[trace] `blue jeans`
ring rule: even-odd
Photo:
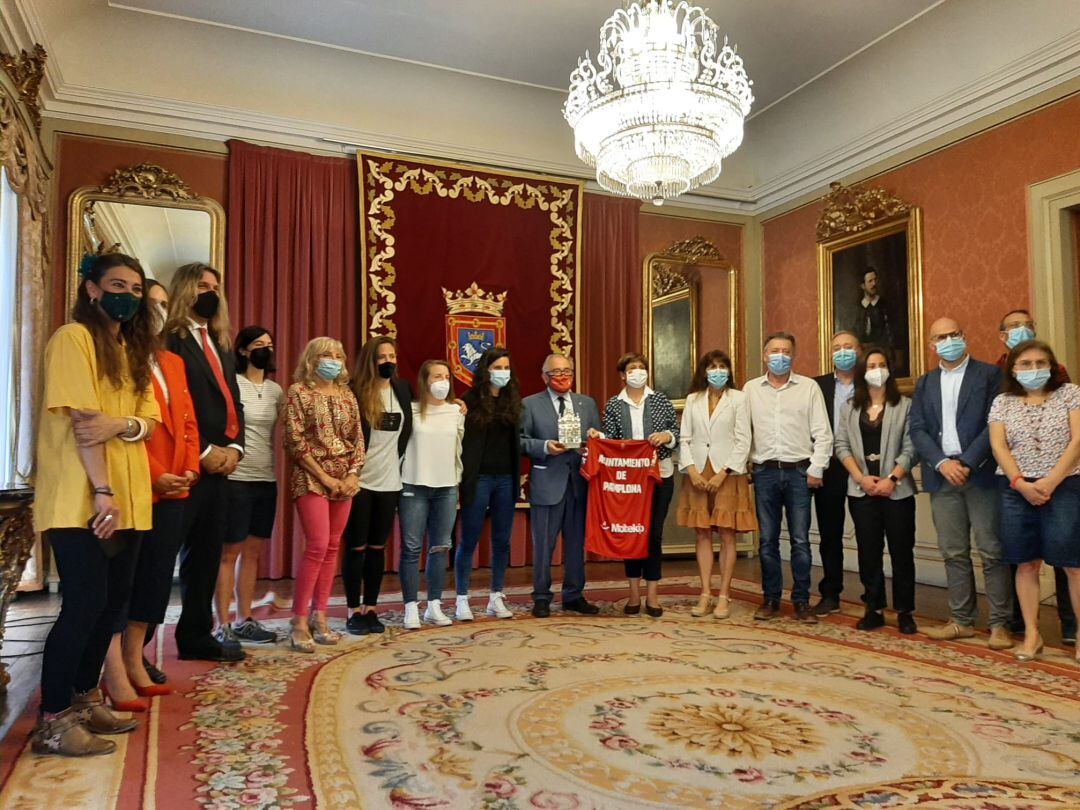
[[[416,602],[419,584],[419,562],[425,534],[427,535],[427,557],[425,570],[428,601],[441,599],[446,575],[446,554],[451,546],[451,535],[456,515],[457,487],[432,487],[404,484],[398,509],[402,540],[402,548],[399,571],[404,602]]]
[[[808,604],[810,593],[811,550],[809,539],[811,497],[805,469],[776,469],[754,465],[753,472],[757,514],[760,531],[760,558],[765,601],[780,601],[783,584],[782,566],[779,542],[782,517],[785,511],[791,546],[791,567],[793,579],[791,595],[793,604]]]
[[[480,475],[477,480],[475,497],[471,504],[461,507],[461,520],[460,543],[455,553],[455,582],[457,595],[468,596],[475,549],[481,535],[486,514],[490,506],[492,555],[491,562],[491,593],[499,593],[503,591],[505,571],[509,564],[510,542],[515,514],[516,490],[516,475]]]

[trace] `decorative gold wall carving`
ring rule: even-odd
[[[687,240],[676,242],[664,251],[662,255],[665,258],[690,264],[697,262],[715,262],[726,263],[726,259],[717,247],[702,236],[696,236]]]
[[[32,490],[27,489],[19,492],[5,492],[0,499],[0,648],[3,647],[7,609],[15,593],[36,540],[32,525]],[[0,663],[0,692],[5,691],[9,678],[4,667]]]
[[[890,220],[906,216],[911,209],[910,205],[881,188],[862,186],[843,187],[840,182],[832,182],[830,186],[831,191],[824,199],[825,206],[816,228],[818,242],[823,242],[838,236],[856,233]]]
[[[41,120],[39,89],[44,75],[47,52],[40,44],[35,44],[31,54],[22,49],[18,55],[0,53],[0,64],[14,83],[20,100],[25,106],[36,132],[40,132]]]
[[[176,201],[193,199],[197,196],[187,184],[176,174],[156,164],[143,163],[130,168],[116,170],[99,190],[102,194],[120,197],[136,197],[149,200],[167,200]]]

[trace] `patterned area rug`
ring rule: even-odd
[[[817,808],[850,807],[990,808],[1080,808],[1080,671],[1061,650],[1028,667],[974,644],[934,644],[886,630],[868,634],[854,630],[851,616],[838,616],[814,627],[783,620],[763,625],[752,621],[753,602],[736,600],[730,621],[690,618],[688,596],[667,594],[663,618],[625,617],[614,592],[597,583],[592,598],[609,597],[600,616],[531,619],[520,601],[514,621],[488,620],[411,632],[394,629],[301,657],[282,648],[253,649],[243,665],[180,671],[181,663],[166,659],[170,673],[181,675],[182,693],[159,699],[139,734],[125,741],[123,754],[83,763],[21,755],[0,795],[3,807],[156,807],[481,808]]]

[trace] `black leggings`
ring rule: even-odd
[[[342,542],[344,548],[342,573],[348,607],[353,611],[361,606],[361,593],[364,606],[373,607],[377,604],[385,567],[385,547],[391,533],[401,491],[383,492],[362,489],[354,498]]]
[[[124,549],[110,559],[89,529],[51,529],[46,532],[59,575],[62,598],[61,610],[46,640],[42,665],[41,683],[42,695],[41,710],[48,713],[59,713],[71,707],[73,693],[83,693],[96,687],[116,623],[130,595],[140,533],[131,530],[118,532],[113,537],[125,540]]]
[[[661,578],[663,551],[663,530],[674,490],[674,476],[668,476],[653,488],[650,524],[648,542],[648,558],[624,560],[625,575],[630,579],[638,580],[642,577],[648,582],[658,582]]]

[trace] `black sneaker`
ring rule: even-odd
[[[385,633],[385,626],[380,620],[374,611],[369,611],[364,614],[364,619],[367,625],[369,633]]]
[[[822,617],[832,614],[836,614],[840,612],[840,603],[838,598],[832,597],[822,597],[814,607],[813,612],[815,616]]]
[[[353,635],[365,635],[369,633],[370,629],[365,619],[365,614],[361,613],[353,612],[348,618],[346,622],[346,628],[347,632]]]
[[[807,604],[803,604],[795,604],[795,618],[799,623],[814,624],[818,622],[817,617]]]
[[[599,607],[590,603],[583,597],[563,602],[562,607],[564,611],[571,611],[586,615],[594,615],[600,612]]]
[[[902,634],[910,635],[918,632],[917,625],[911,612],[902,612],[897,615],[899,632]]]
[[[277,642],[277,634],[264,626],[259,622],[250,616],[241,623],[233,626],[232,630],[235,636],[241,643],[264,644],[271,644]]]
[[[860,620],[856,624],[856,629],[863,631],[869,631],[885,626],[885,621],[884,616],[878,611],[868,609]]]
[[[241,649],[240,641],[232,627],[228,625],[222,625],[214,632],[213,637],[226,649],[237,651]]]
[[[536,601],[533,606],[531,612],[534,617],[539,618],[546,618],[550,616],[550,606],[548,601]]]

